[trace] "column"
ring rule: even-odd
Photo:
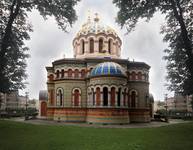
[[[72,106],[74,106],[74,92],[72,95]]]
[[[99,45],[98,47],[99,43],[98,40],[94,40],[94,53],[98,53],[99,51]]]
[[[81,94],[79,92],[79,105],[77,105],[81,107]]]
[[[128,107],[128,93],[125,93],[125,97],[126,107]]]
[[[111,93],[112,92],[108,91],[108,105],[110,108],[111,104]]]
[[[85,54],[89,54],[90,50],[89,49],[89,42],[87,41],[85,41]]]
[[[97,104],[96,99],[96,92],[94,92],[94,106],[95,108]]]
[[[88,106],[92,105],[90,104],[91,98],[91,93],[88,93],[87,96],[87,106]]]
[[[100,106],[103,106],[103,92],[100,92]]]
[[[120,101],[120,106],[124,106],[124,93],[121,88],[120,100],[121,102]]]
[[[116,88],[115,90],[115,107],[117,107],[118,103],[118,98],[117,100],[118,92]]]

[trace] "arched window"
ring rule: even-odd
[[[62,69],[61,73],[61,77],[64,78],[64,70]]]
[[[68,77],[72,77],[72,69],[69,69],[68,72]]]
[[[59,78],[60,74],[59,70],[57,70],[56,74],[56,78]]]
[[[79,93],[80,95],[79,90],[76,89],[74,93],[74,106],[79,106]]]
[[[80,106],[81,97],[81,93],[80,89],[74,89],[72,94],[73,100],[73,106]]]
[[[136,73],[133,71],[131,74],[131,80],[136,80]]]
[[[121,102],[121,88],[118,89],[117,98],[117,106],[120,106]]]
[[[99,53],[102,53],[103,51],[103,39],[99,39]]]
[[[81,70],[81,77],[84,78],[85,76],[85,70],[83,70],[85,69]]]
[[[128,94],[127,101],[128,99],[127,103],[128,101],[128,107],[131,107],[130,102],[130,98],[131,100],[130,95],[128,90]]]
[[[79,76],[79,70],[77,69],[75,69],[74,76],[76,78],[80,77]]]
[[[108,106],[108,89],[109,88],[105,87],[103,89],[103,104],[104,106]]]
[[[92,101],[93,99],[92,103],[94,107],[95,104],[95,95],[93,87],[91,90],[92,92]]]
[[[100,96],[101,92],[100,94],[100,88],[98,86],[96,89],[96,105],[99,106],[100,104]]]
[[[86,53],[85,52],[85,43],[83,39],[81,42],[81,46],[82,54]]]
[[[112,39],[109,39],[108,42],[108,50],[109,54],[111,54],[112,48]]]
[[[138,72],[138,80],[142,80],[142,73],[140,72]]]
[[[48,78],[49,81],[53,81],[54,77],[53,73],[52,75],[51,73],[48,77]]]
[[[63,89],[62,88],[58,88],[57,90],[57,94],[56,101],[57,99],[56,104],[58,106],[62,106],[63,104]]]
[[[123,105],[126,106],[126,88],[123,93]]]
[[[90,45],[90,53],[94,53],[94,40],[92,39],[91,38],[89,43]]]
[[[111,90],[111,106],[115,106],[115,87],[112,87]]]
[[[134,107],[132,108],[136,107],[136,97],[137,95],[135,91],[132,91],[131,94],[131,107]]]

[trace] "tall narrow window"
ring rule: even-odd
[[[142,73],[140,72],[138,72],[138,80],[142,80]]]
[[[111,106],[115,106],[115,87],[112,87],[111,90]]]
[[[109,54],[111,54],[112,48],[112,40],[110,38],[108,41],[108,50]]]
[[[59,78],[60,74],[59,70],[57,70],[56,74],[56,78]]]
[[[68,77],[72,77],[72,69],[69,69],[68,72]]]
[[[53,81],[54,77],[54,75],[52,74],[48,76],[49,81]]]
[[[83,39],[81,42],[82,54],[86,53],[85,52],[85,43]]]
[[[100,94],[100,88],[98,86],[96,89],[96,102],[98,107],[100,104],[100,96],[101,92]]]
[[[125,88],[123,95],[123,105],[126,106],[126,90]]]
[[[59,88],[57,91],[57,95],[56,100],[57,98],[57,104],[56,102],[57,106],[62,106],[63,102],[63,89]]]
[[[136,92],[134,91],[132,91],[131,96],[131,107],[136,107]]]
[[[92,39],[91,38],[89,44],[90,42],[90,53],[94,53],[94,40]]]
[[[61,77],[64,78],[64,70],[62,68]]]
[[[95,96],[94,89],[92,89],[92,97],[93,103],[92,103],[94,107],[95,103]]]
[[[99,53],[102,53],[103,49],[103,39],[99,39]]]
[[[121,88],[118,89],[117,98],[117,106],[120,106],[121,102]]]
[[[104,106],[108,106],[108,89],[109,88],[105,87],[103,89],[103,104]]]
[[[74,106],[79,106],[80,96],[79,90],[77,88],[74,92]]]
[[[132,80],[136,80],[136,73],[134,72],[131,73],[131,78]]]
[[[79,76],[79,70],[77,69],[75,69],[74,76],[76,78],[80,77]]]
[[[82,71],[81,69],[81,77],[84,78],[86,73],[85,72],[84,68]]]

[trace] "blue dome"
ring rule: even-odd
[[[112,62],[103,62],[105,63],[101,63],[97,65],[96,66],[96,67],[92,69],[90,76],[90,77],[101,76],[121,76],[126,77],[126,74],[124,70],[119,64]]]

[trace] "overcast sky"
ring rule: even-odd
[[[28,60],[28,65],[27,69],[28,77],[27,82],[29,83],[26,89],[20,92],[22,94],[28,90],[30,98],[38,99],[39,90],[47,90],[46,83],[47,78],[45,66],[51,66],[51,64],[54,60],[63,58],[64,54],[66,58],[73,58],[73,52],[72,41],[75,35],[79,30],[81,26],[87,19],[88,10],[90,10],[92,15],[97,12],[102,21],[116,30],[123,42],[121,54],[121,58],[128,58],[131,60],[139,61],[143,61],[151,66],[150,73],[150,94],[151,92],[156,100],[163,100],[164,94],[169,93],[164,86],[166,73],[165,66],[165,62],[162,58],[164,54],[163,51],[167,46],[166,44],[161,41],[163,37],[160,33],[160,27],[164,22],[164,18],[161,14],[156,14],[153,19],[149,22],[140,21],[137,26],[135,30],[127,35],[125,36],[126,30],[120,28],[115,21],[115,19],[118,9],[112,4],[112,0],[96,0],[98,1],[90,0],[82,0],[76,7],[78,18],[76,22],[73,27],[68,29],[68,34],[59,29],[53,17],[45,21],[36,10],[30,14],[29,19],[33,26],[34,32],[30,34],[31,36],[31,40],[26,42],[30,49],[29,53],[31,56]]]

